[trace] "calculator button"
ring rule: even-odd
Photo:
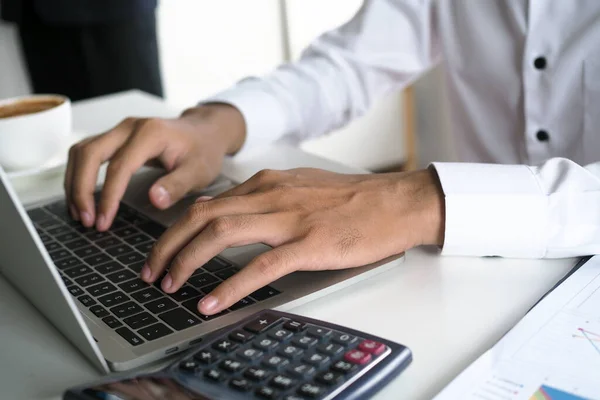
[[[289,367],[287,371],[289,373],[297,377],[304,379],[310,379],[312,376],[316,371],[316,370],[313,366],[306,364],[297,364],[299,365],[294,365]]]
[[[262,356],[263,354],[264,353],[259,350],[251,348],[246,348],[248,349],[243,349],[238,352],[239,357],[247,360],[252,361]]]
[[[288,322],[284,324],[283,328],[293,332],[298,332],[302,331],[305,327],[305,324],[301,322],[297,321],[288,321]]]
[[[261,381],[265,379],[269,376],[269,372],[266,370],[261,368],[255,367],[249,367],[244,373],[245,377],[255,381]]]
[[[331,334],[331,330],[319,327],[314,326],[310,326],[307,331],[306,333],[311,336],[315,337],[319,339],[323,338],[330,334]]]
[[[357,338],[354,336],[339,332],[334,332],[331,338],[331,341],[345,346],[351,344],[355,342]]]
[[[322,371],[314,378],[317,382],[325,384],[331,386],[336,385],[342,382],[343,378],[341,374],[335,372],[327,371]]]
[[[179,365],[179,369],[187,373],[196,373],[199,367],[196,361],[192,360],[183,360]]]
[[[170,326],[176,330],[181,330],[197,325],[202,322],[196,318],[185,310],[181,308],[177,308],[163,313],[157,316],[162,320]]]
[[[229,340],[225,339],[223,339],[214,343],[212,347],[217,350],[227,353],[232,351],[236,349],[238,345]]]
[[[272,339],[266,338],[262,338],[264,339],[258,339],[253,342],[254,347],[258,348],[259,349],[264,350],[268,352],[269,350],[273,349],[278,346],[278,342]]]
[[[113,316],[106,316],[108,317],[104,317],[102,320],[109,328],[113,329],[122,325],[122,324],[118,319]]]
[[[317,347],[317,349],[319,352],[334,356],[344,351],[344,347],[340,345],[332,343],[327,343],[329,344],[323,344]]]
[[[257,389],[255,393],[258,397],[266,399],[276,399],[279,393],[275,390],[269,387],[264,386],[266,387],[261,387]]]
[[[153,323],[157,322],[157,319],[148,313],[147,312],[143,312],[126,318],[123,321],[133,329],[135,330],[140,329],[144,327]]]
[[[219,382],[225,379],[225,378],[224,374],[220,371],[216,369],[210,369],[205,372],[205,377],[215,382]]]
[[[116,328],[116,332],[122,337],[126,340],[132,345],[135,346],[139,345],[143,343],[143,340],[126,327],[122,327],[117,329]]]
[[[357,368],[354,364],[341,360],[339,360],[333,365],[331,367],[332,370],[338,372],[346,374],[352,372]]]
[[[239,361],[231,359],[224,359],[219,365],[220,368],[226,371],[233,373],[237,372],[242,369],[245,368],[245,364]]]
[[[371,361],[371,354],[358,350],[354,349],[349,351],[344,355],[344,360],[354,364],[362,365],[366,364]]]
[[[292,333],[284,329],[275,329],[270,332],[269,332],[268,336],[274,339],[279,341],[283,341],[291,337]]]
[[[315,338],[307,336],[303,336],[293,340],[292,343],[303,348],[307,349],[317,344],[319,342]]]
[[[137,332],[147,340],[154,340],[163,337],[173,332],[163,324],[158,323],[142,329]]]
[[[317,398],[321,396],[325,391],[322,387],[314,384],[309,383],[305,383],[298,389],[298,393],[304,396],[315,398]]]
[[[323,365],[329,361],[329,357],[325,355],[317,353],[313,353],[313,354],[305,356],[304,361],[309,363],[315,366],[319,367]]]
[[[268,367],[276,370],[283,367],[287,366],[289,364],[288,360],[282,357],[273,355],[263,360],[262,364]]]
[[[298,357],[302,355],[304,351],[300,348],[292,345],[286,345],[285,347],[281,348],[277,353],[285,357],[293,359]]]
[[[296,382],[294,380],[286,376],[282,375],[276,375],[271,379],[270,384],[270,385],[280,389],[286,390],[293,386]]]
[[[280,320],[280,317],[267,313],[263,314],[253,321],[252,321],[245,325],[244,329],[256,333],[260,333],[268,329]]]
[[[210,364],[216,361],[219,357],[217,354],[210,350],[204,350],[200,351],[194,355],[194,358],[198,361],[204,364]]]
[[[245,343],[255,337],[251,334],[247,332],[245,332],[241,330],[237,330],[229,335],[230,339],[240,343]]]
[[[230,387],[231,387],[239,391],[248,391],[252,388],[250,382],[249,383],[246,379],[240,378],[235,378],[230,381]]]
[[[386,350],[386,346],[382,343],[370,340],[364,340],[359,344],[358,349],[360,350],[371,354],[375,356],[376,356],[382,353]]]

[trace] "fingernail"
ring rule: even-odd
[[[164,291],[166,291],[170,289],[172,285],[172,278],[170,274],[168,274],[163,278],[162,283],[162,287]]]
[[[94,224],[93,223],[92,217],[90,213],[86,211],[85,211],[80,214],[83,223],[85,227],[90,227]]]
[[[213,197],[211,196],[200,196],[194,201],[197,202],[203,202],[208,201],[213,199]]]
[[[141,276],[144,281],[149,281],[151,278],[152,273],[150,268],[149,268],[148,264],[144,264],[144,265],[141,271]]]
[[[199,304],[200,311],[204,314],[213,312],[216,308],[218,304],[218,300],[215,296],[209,295],[208,295],[201,300]]]
[[[97,219],[96,226],[98,230],[103,230],[107,228],[106,226],[105,228],[106,220],[106,216],[105,218],[104,214],[100,214]]]
[[[157,186],[155,190],[156,194],[156,201],[162,206],[166,206],[170,205],[171,200],[170,199],[170,195],[166,189],[162,186]]]
[[[77,209],[74,205],[70,205],[70,208],[71,216],[75,221],[79,221],[80,219],[79,213]]]

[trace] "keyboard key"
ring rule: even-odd
[[[135,234],[140,233],[140,231],[133,227],[129,226],[116,230],[115,229],[112,233],[117,236],[121,238],[123,238],[134,235]]]
[[[62,200],[55,202],[46,206],[45,209],[56,216],[62,219],[66,219],[70,220],[71,219],[66,206],[66,202],[65,200]]]
[[[112,237],[112,235],[108,232],[100,232],[95,230],[91,230],[91,231],[85,233],[84,235],[87,239],[92,241],[95,242],[108,238]]]
[[[284,324],[283,328],[293,332],[299,332],[305,329],[305,324],[302,323],[297,321],[289,321]]]
[[[195,360],[189,359],[181,362],[180,362],[179,366],[179,370],[184,371],[182,372],[193,374],[197,373],[199,369],[199,365],[198,364]]]
[[[331,369],[337,372],[343,373],[346,374],[352,372],[357,368],[354,364],[342,360],[338,360],[331,368]]]
[[[141,262],[137,262],[130,265],[128,265],[128,268],[139,274],[140,273],[142,268],[145,263],[145,261],[139,261]]]
[[[248,297],[246,297],[229,307],[233,311],[238,310],[245,307],[255,303],[253,300]]]
[[[267,352],[277,347],[279,344],[278,342],[272,339],[266,338],[261,338],[263,339],[258,339],[253,342],[254,347]]]
[[[85,247],[78,250],[74,251],[75,255],[76,255],[81,258],[89,257],[97,255],[101,253],[100,249],[92,245]]]
[[[262,287],[264,288],[259,289],[250,295],[250,297],[257,301],[262,301],[274,296],[275,296],[281,293],[277,290],[269,286]]]
[[[300,357],[303,353],[303,351],[301,348],[291,345],[285,345],[285,346],[279,349],[278,354],[288,358],[293,359]]]
[[[105,249],[122,244],[122,243],[118,238],[114,237],[111,236],[97,241],[95,244],[101,248]]]
[[[113,285],[107,282],[103,282],[96,285],[91,286],[86,289],[92,296],[97,297],[110,293],[118,289]]]
[[[357,338],[354,336],[339,332],[334,332],[331,338],[331,341],[346,346],[355,342]]]
[[[92,269],[84,265],[78,264],[77,263],[78,266],[66,269],[64,272],[64,274],[71,278],[74,278],[79,277],[92,272]]]
[[[290,366],[287,370],[287,372],[294,376],[295,376],[302,379],[311,379],[314,374],[315,374],[316,370],[313,366],[306,364],[298,364]]]
[[[52,240],[51,237],[45,234],[41,234],[40,232],[39,237],[43,244],[45,244],[51,241]]]
[[[320,367],[325,364],[329,361],[329,357],[325,355],[317,353],[313,353],[304,357],[304,361],[317,367]]]
[[[220,371],[216,369],[213,368],[206,371],[204,375],[208,379],[215,382],[219,382],[225,379],[225,374]]]
[[[96,304],[96,302],[93,298],[88,295],[82,295],[77,298],[84,306],[89,307],[95,304]]]
[[[292,342],[294,344],[305,349],[307,349],[317,344],[318,340],[312,337],[308,336],[302,336],[294,339]]]
[[[387,347],[382,343],[370,340],[364,340],[359,344],[358,348],[359,350],[372,354],[373,356],[377,356],[385,351]]]
[[[149,222],[143,223],[138,225],[138,228],[155,239],[157,239],[163,234],[166,229],[162,226],[154,222],[150,221]]]
[[[280,317],[274,315],[269,313],[264,313],[254,320],[245,325],[243,329],[256,333],[260,333],[267,330],[277,323],[280,319]]]
[[[219,355],[214,352],[211,350],[204,349],[195,354],[194,357],[197,361],[201,363],[206,365],[211,364],[215,362],[219,359]]]
[[[96,317],[101,318],[105,317],[109,315],[110,315],[108,311],[103,308],[103,307],[99,305],[95,305],[91,307],[90,306],[90,310]]]
[[[237,372],[245,368],[246,366],[245,364],[239,361],[233,359],[227,358],[219,363],[219,367],[224,370],[233,373]]]
[[[45,210],[41,208],[31,210],[27,211],[27,213],[29,217],[32,221],[37,221],[46,219],[51,218],[50,214],[45,211]]]
[[[202,287],[213,283],[218,282],[218,279],[212,275],[211,275],[207,273],[203,273],[193,276],[188,279],[188,283],[193,286],[198,288],[202,288]]]
[[[133,248],[125,244],[119,244],[115,246],[107,248],[105,251],[112,256],[116,257],[134,252]]]
[[[215,272],[225,268],[231,266],[231,264],[219,258],[213,258],[202,267],[204,269],[210,272]]]
[[[70,286],[66,288],[70,293],[72,296],[76,297],[81,295],[85,293],[84,292],[80,287],[76,286]]]
[[[290,388],[295,385],[295,381],[292,379],[284,375],[278,374],[273,377],[270,382],[270,385],[280,389],[286,390]]]
[[[128,265],[141,261],[145,261],[145,257],[139,253],[135,252],[128,254],[117,257],[117,260],[126,265]]]
[[[86,240],[82,238],[77,238],[79,239],[65,243],[65,247],[71,250],[76,250],[89,245],[91,243]]]
[[[254,381],[259,382],[267,378],[270,374],[267,370],[257,367],[250,367],[245,371],[243,375],[248,378]]]
[[[196,314],[201,320],[206,321],[210,321],[210,320],[218,318],[228,313],[230,312],[228,310],[224,310],[216,314],[211,315],[207,315],[201,314],[196,308]],[[198,299],[194,299],[190,301],[198,301]],[[184,304],[183,302],[182,305]]]
[[[154,239],[142,233],[141,233],[128,237],[124,239],[129,245],[133,246],[148,242],[152,242],[155,240]]]
[[[264,353],[257,349],[249,348],[239,350],[237,354],[239,357],[249,361],[253,361],[257,359],[263,355],[263,354]]]
[[[233,332],[229,335],[230,339],[242,344],[245,343],[254,338],[254,335],[251,334],[247,332],[241,330],[237,330]]]
[[[269,337],[279,341],[284,341],[292,337],[292,333],[284,329],[278,328],[271,330],[268,334]]]
[[[163,297],[163,298],[144,304],[145,307],[150,311],[155,314],[170,310],[177,307],[177,304],[169,298]]]
[[[161,323],[157,323],[157,324],[144,328],[138,331],[139,334],[147,340],[151,341],[165,336],[173,332],[169,328]]]
[[[159,318],[165,322],[170,326],[176,330],[181,330],[197,325],[202,322],[196,318],[185,310],[181,308],[177,308],[158,315]]]
[[[149,287],[149,285],[145,282],[138,278],[131,280],[121,284],[118,286],[126,293],[130,293]]]
[[[238,345],[231,341],[226,339],[222,339],[215,342],[212,346],[213,348],[219,351],[226,353],[228,353],[234,350],[238,347]]]
[[[91,273],[91,274],[80,277],[75,279],[75,282],[81,286],[85,287],[104,281],[103,277],[96,273]]]
[[[109,310],[118,317],[122,319],[127,317],[138,313],[143,311],[143,308],[137,304],[131,301],[113,307]]]
[[[62,243],[70,242],[79,238],[79,235],[75,232],[71,231],[58,235],[52,234],[56,240]]]
[[[40,229],[50,229],[54,227],[61,226],[62,226],[62,224],[59,220],[52,218],[48,218],[48,219],[37,221],[33,224],[36,228],[36,230],[40,231]]]
[[[144,243],[136,245],[135,248],[141,253],[147,256],[148,256],[152,249],[152,247],[154,243],[154,241],[152,241],[150,242]]]
[[[288,360],[284,358],[279,356],[274,355],[267,358],[265,358],[262,362],[262,364],[267,367],[271,369],[278,370],[282,368],[283,368],[289,364]]]
[[[136,275],[133,271],[123,269],[123,270],[118,271],[110,274],[106,276],[109,280],[115,283],[119,283],[132,279],[136,277]]]
[[[228,268],[226,269],[225,269],[215,272],[215,276],[216,276],[222,280],[225,280],[229,278],[239,271],[238,270],[237,268]]]
[[[191,287],[186,285],[181,288],[176,292],[169,295],[175,300],[175,301],[180,302],[196,298],[201,296],[201,293]]]
[[[251,386],[250,382],[245,379],[241,378],[235,378],[231,380],[229,386],[238,391],[243,392],[248,391],[252,389],[252,384]]]
[[[359,365],[362,365],[366,364],[370,362],[372,358],[371,354],[355,349],[348,351],[344,356],[344,360],[351,363]]]
[[[321,397],[321,396],[325,391],[323,387],[310,383],[306,383],[302,385],[301,385],[299,389],[298,388],[298,393],[304,396],[315,398]]]
[[[123,327],[116,329],[116,332],[122,337],[126,340],[132,345],[135,346],[139,345],[143,343],[143,340],[138,337],[137,335],[127,328],[126,327]]]
[[[316,375],[315,380],[316,381],[323,384],[330,386],[332,386],[337,385],[343,381],[343,376],[340,374],[336,372],[328,371],[323,371]]]
[[[207,295],[220,285],[221,281],[219,281],[205,286],[199,291],[204,295]]]
[[[47,229],[46,228],[46,233],[52,236],[56,236],[71,232],[72,232],[70,228],[67,226],[63,224]]]
[[[118,263],[114,261],[112,261],[95,267],[96,271],[104,275],[123,269],[123,267]]]
[[[121,292],[117,291],[101,297],[97,299],[101,303],[106,307],[110,307],[115,306],[119,304],[121,304],[129,300],[129,299],[126,295]]]
[[[51,260],[56,263],[58,261],[67,257],[71,256],[71,254],[68,250],[64,249],[59,249],[49,253]]]
[[[115,230],[120,229],[124,227],[128,226],[128,223],[120,218],[115,218],[113,221],[113,222],[110,227],[111,230]]]
[[[65,276],[61,274],[60,276],[65,286],[69,286],[73,284],[71,280],[70,280]]]
[[[143,312],[126,318],[123,321],[133,329],[137,330],[156,322],[158,320],[147,312]]]
[[[55,266],[59,269],[65,269],[79,265],[81,265],[80,261],[74,257],[68,257],[55,262],[54,261]]]
[[[322,353],[334,356],[344,351],[344,346],[338,345],[340,344],[330,343],[326,343],[328,344],[323,344],[317,347],[317,350]]]
[[[149,288],[139,291],[136,292],[131,295],[134,299],[141,303],[143,303],[164,297],[163,293],[159,292],[157,289],[150,287]]]
[[[103,264],[111,260],[109,256],[105,254],[101,253],[90,257],[84,258],[83,261],[87,264],[93,267],[98,265]]]
[[[140,214],[134,210],[128,207],[126,210],[121,210],[119,214],[119,218],[131,224],[136,225],[143,223],[148,221],[148,219]]]
[[[54,251],[63,249],[63,248],[58,242],[52,241],[47,242],[49,243],[44,244],[44,246],[49,253],[52,254]]]
[[[111,316],[104,317],[102,320],[109,328],[114,329],[122,325],[122,324],[118,319],[111,315]]]
[[[315,326],[310,326],[307,330],[307,334],[314,337],[318,339],[321,339],[331,334],[331,330]]]
[[[273,400],[278,398],[279,392],[272,388],[265,386],[258,388],[255,392],[256,395],[261,398]]]

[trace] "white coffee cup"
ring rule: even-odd
[[[21,97],[0,100],[0,165],[8,171],[17,171],[40,166],[52,158],[60,151],[64,150],[64,144],[72,132],[72,119],[71,102],[67,97],[56,95],[30,95]]]

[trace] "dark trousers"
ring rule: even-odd
[[[43,22],[30,11],[19,24],[19,32],[26,63],[33,88],[36,93],[56,93],[65,95],[73,100],[78,100],[131,89],[139,89],[159,96],[163,96],[156,32],[155,12],[144,12],[134,17],[121,20],[87,25],[64,24],[48,24]]]

